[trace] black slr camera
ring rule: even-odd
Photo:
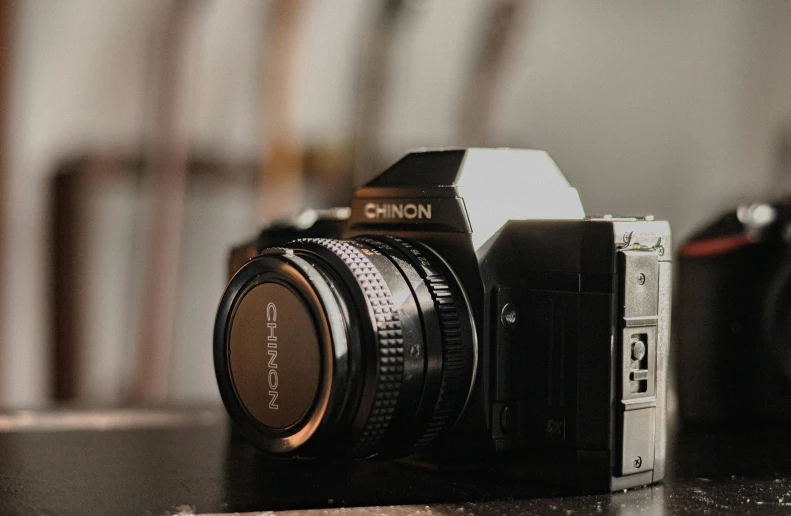
[[[693,235],[680,249],[676,337],[678,347],[676,370],[680,414],[684,423],[692,425],[710,425],[753,426],[757,423],[791,423],[791,255],[788,248],[791,235],[791,201],[745,204],[723,215]]]
[[[237,428],[269,457],[341,461],[366,458],[393,459],[410,456],[431,464],[482,460],[503,470],[571,486],[602,491],[628,488],[660,481],[665,471],[667,369],[671,272],[668,223],[647,218],[585,217],[578,195],[547,154],[536,150],[469,149],[410,153],[356,192],[349,212],[303,218],[297,227],[265,229],[257,245],[236,251],[242,265],[230,280],[219,306],[214,335],[215,369],[222,398]]]

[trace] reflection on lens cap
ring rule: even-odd
[[[311,407],[318,389],[321,371],[319,341],[313,320],[307,308],[298,295],[288,288],[276,283],[262,283],[249,290],[241,300],[231,323],[229,348],[231,376],[239,398],[249,413],[265,426],[276,429],[283,429],[298,423]]]

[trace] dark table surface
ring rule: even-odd
[[[516,486],[501,482],[487,482],[470,473],[437,473],[406,466],[384,470],[368,463],[359,463],[343,471],[326,472],[298,469],[285,475],[293,475],[292,490],[273,489],[273,479],[257,454],[248,445],[230,438],[224,413],[219,410],[168,410],[138,409],[106,411],[17,412],[0,415],[0,514],[170,514],[256,512],[289,508],[318,507],[316,514],[341,515],[418,514],[491,515],[512,514],[617,514],[621,515],[702,514],[791,514],[791,432],[779,430],[686,433],[675,437],[668,478],[664,484],[611,494],[559,496],[552,488]],[[370,501],[373,495],[378,506],[346,508]],[[520,492],[520,499],[511,498],[514,492]]]

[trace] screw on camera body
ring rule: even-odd
[[[519,313],[517,307],[512,303],[506,303],[503,307],[501,311],[501,322],[504,328],[509,329],[513,329],[517,325]]]

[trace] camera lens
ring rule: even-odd
[[[476,334],[468,299],[452,270],[438,254],[423,244],[386,236],[348,240],[304,239],[292,242],[287,248],[267,249],[236,272],[220,301],[214,338],[215,368],[221,395],[231,417],[246,436],[265,451],[275,456],[324,457],[363,457],[379,454],[401,456],[431,443],[453,427],[463,411],[474,382],[477,360]]]

